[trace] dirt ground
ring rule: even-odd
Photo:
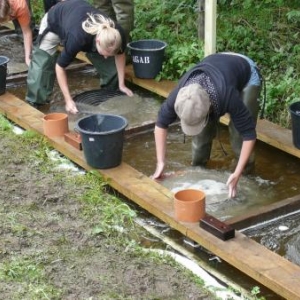
[[[0,179],[1,183],[0,188],[0,299],[140,299],[215,299],[200,284],[193,280],[186,270],[167,259],[160,259],[132,250],[126,242],[123,246],[121,236],[100,234],[102,230],[94,230],[100,216],[91,212],[94,208],[87,208],[81,197],[93,188],[85,182],[79,185],[77,180],[68,180],[74,176],[70,171],[60,170],[49,162],[45,154],[46,145],[37,143],[29,137],[25,138],[3,129],[1,124],[0,129]],[[115,218],[121,218],[116,212]]]

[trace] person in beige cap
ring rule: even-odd
[[[218,120],[222,116],[227,113],[231,116],[229,127],[231,146],[238,160],[235,170],[228,178],[227,183],[230,198],[235,197],[239,180],[245,169],[254,166],[254,147],[256,139],[256,124],[259,108],[258,98],[261,90],[261,77],[255,64],[249,57],[236,53],[216,53],[208,56],[183,75],[178,84],[161,106],[156,123],[154,132],[155,136],[157,163],[155,172],[152,176],[153,180],[162,177],[165,166],[166,143],[168,126],[179,118],[183,132],[187,135],[192,136],[192,165],[205,166],[210,157],[212,142],[216,136]]]

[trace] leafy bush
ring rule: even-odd
[[[178,2],[178,0],[165,1],[157,0],[148,1],[142,0],[135,0],[135,27],[131,34],[132,40],[149,39],[157,39],[165,41],[168,45],[165,51],[166,57],[161,74],[157,78],[158,80],[162,78],[170,80],[177,80],[196,62],[203,58],[204,54],[203,47],[203,42],[199,41],[197,31],[197,9],[196,2],[191,0],[186,0]]]
[[[217,50],[222,51],[227,50],[243,53],[255,60],[260,68],[266,82],[266,92],[267,98],[265,114],[266,118],[285,127],[290,127],[290,117],[288,111],[288,106],[292,103],[299,100],[299,96],[300,70],[298,62],[300,58],[299,45],[299,28],[300,14],[298,1],[292,0],[288,1],[278,0],[267,1],[249,0],[245,1],[237,0],[235,1],[221,1],[218,7],[219,11],[217,22],[218,33],[217,44]]]

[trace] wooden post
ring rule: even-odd
[[[216,52],[216,14],[217,0],[205,0],[205,56],[212,54]]]
[[[198,0],[198,23],[197,21],[198,28],[198,38],[202,41],[204,41],[205,35],[204,37],[205,27],[205,0]]]

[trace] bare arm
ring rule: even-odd
[[[155,128],[154,132],[155,138],[156,150],[157,164],[155,172],[152,176],[153,179],[157,179],[162,176],[163,171],[165,166],[166,143],[167,137],[167,129],[161,128],[157,126],[155,126]]]
[[[120,90],[129,96],[132,96],[133,94],[133,93],[130,89],[125,86],[125,68],[126,60],[125,53],[118,55],[115,56],[115,62],[117,70],[118,75],[119,87]]]
[[[72,98],[69,90],[68,85],[67,77],[65,69],[56,64],[56,68],[55,66],[56,72],[57,80],[63,95],[65,101],[65,105],[66,111],[71,113],[76,114],[78,111],[75,103]]]
[[[236,167],[234,173],[231,174],[228,179],[226,184],[229,188],[229,197],[231,198],[236,196],[237,185],[240,177],[246,165],[253,150],[256,140],[253,140],[249,141],[244,141],[242,147],[239,159]]]
[[[27,25],[21,27],[23,35],[24,40],[24,44],[25,60],[26,65],[29,66],[31,58],[32,44],[32,32],[30,26],[31,25]]]

